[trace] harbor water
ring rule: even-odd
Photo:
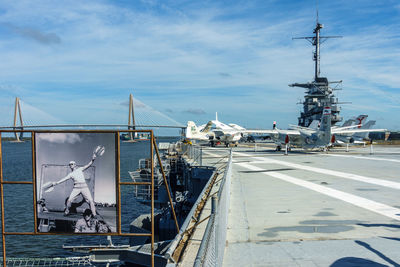
[[[14,235],[6,237],[6,252],[7,258],[26,257],[63,257],[80,256],[80,253],[72,252],[63,249],[61,245],[91,245],[108,244],[105,236],[42,235],[38,236]],[[34,232],[34,221],[33,184],[4,184],[4,196],[5,228],[6,232]],[[32,146],[30,141],[19,143],[2,141],[2,149],[3,177],[4,181],[32,181]],[[124,142],[120,141],[120,166],[121,182],[127,181],[131,181],[128,171],[137,170],[139,158],[148,158],[150,154],[150,141],[128,142]],[[135,200],[133,193],[134,187],[130,185],[121,186],[121,224],[122,232],[128,233],[130,223],[139,215],[150,212],[150,207],[142,204]],[[125,245],[129,244],[129,237],[112,237],[113,245]],[[176,142],[178,137],[164,138],[157,139],[157,142]],[[116,190],[111,187],[110,190]]]

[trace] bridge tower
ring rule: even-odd
[[[16,97],[15,102],[14,116],[14,120],[13,129],[16,130],[23,130],[23,122],[21,108],[19,98],[20,97]],[[21,132],[22,133],[15,132],[15,138],[16,138],[15,142],[22,142],[23,133]],[[19,117],[19,121],[20,125],[18,127],[17,125],[17,121]]]
[[[129,115],[128,122],[128,130],[135,130],[136,128],[135,118],[134,113],[134,107],[133,98],[132,94],[130,94],[129,101],[129,112],[128,117]],[[129,141],[134,141],[134,137],[136,137],[136,133],[132,134],[134,133],[130,132],[129,135],[130,138]]]

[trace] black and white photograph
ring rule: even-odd
[[[35,138],[36,176],[36,199],[38,232],[85,233],[105,233],[116,232],[117,218],[116,163],[116,139],[114,133],[96,133],[92,132],[82,133],[61,133],[36,133]]]

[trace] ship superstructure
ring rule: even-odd
[[[307,37],[298,37],[292,39],[304,39],[309,41],[315,48],[313,59],[315,63],[315,70],[314,79],[312,82],[304,83],[298,83],[290,84],[291,87],[300,87],[306,89],[304,98],[304,101],[300,102],[303,106],[303,110],[298,118],[298,126],[308,127],[313,120],[320,120],[323,112],[323,107],[328,105],[331,106],[332,116],[332,125],[342,120],[339,114],[340,110],[338,100],[332,92],[341,88],[342,81],[328,81],[328,78],[320,76],[320,45],[329,38],[339,38],[342,36],[320,36],[320,31],[324,26],[318,22],[318,13],[317,18],[316,26],[313,32],[315,36]]]

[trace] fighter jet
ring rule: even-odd
[[[215,137],[213,133],[208,130],[212,127],[210,127],[209,124],[203,125],[198,128],[194,122],[192,121],[188,121],[185,136],[186,139],[194,141],[207,142],[207,143]]]
[[[277,129],[275,122],[272,130],[260,130],[256,132],[258,133],[270,134],[277,146],[276,150],[281,150],[284,145],[293,146],[301,147],[308,150],[311,149],[321,149],[325,150],[330,147],[336,140],[336,135],[342,135],[360,133],[379,132],[386,131],[386,129],[353,129],[358,127],[358,125],[354,125],[338,127],[331,127],[331,108],[327,106],[324,108],[322,117],[319,126],[316,122],[311,124],[310,127],[292,126],[292,129],[286,130]]]
[[[214,134],[214,138],[210,138],[210,146],[214,146],[216,142],[220,142],[224,144],[228,148],[229,144],[233,144],[237,147],[238,142],[243,135],[243,133],[246,129],[240,126],[235,124],[231,124],[232,126],[226,124],[218,120],[218,115],[216,111],[216,116],[215,120],[209,121],[207,125],[211,124],[211,128],[210,131]]]
[[[287,132],[280,130],[279,140],[284,142],[286,144],[290,143],[291,144],[300,146],[306,149],[325,149],[333,142],[332,138],[331,129],[331,107],[324,107],[323,114],[321,120],[320,126],[315,129],[313,128],[300,128],[296,130],[292,130],[291,132]],[[278,144],[277,151],[282,147],[282,142],[278,142],[280,146]]]
[[[216,119],[210,121],[206,124],[196,127],[195,123],[191,121],[188,121],[186,132],[186,138],[191,140],[208,141],[211,146],[215,146],[219,142],[225,144],[225,146],[229,146],[229,144],[237,145],[239,140],[243,136],[246,129],[236,124],[232,124],[228,125],[218,120],[218,115],[216,112]]]
[[[340,134],[336,135],[336,140],[338,144],[347,143],[365,143],[365,140],[367,140],[370,132],[375,131],[380,129],[374,129],[374,130],[362,132],[350,133],[344,134]],[[370,129],[375,125],[376,121],[374,120],[366,121],[368,115],[360,115],[356,118],[350,119],[344,123],[350,122],[348,125],[358,129]]]
[[[354,142],[358,141],[362,140],[361,141],[369,138],[369,132],[366,132],[362,133],[356,133],[352,136],[354,140]],[[370,120],[368,121],[359,128],[363,129],[371,129],[376,123],[376,121],[374,120]]]

